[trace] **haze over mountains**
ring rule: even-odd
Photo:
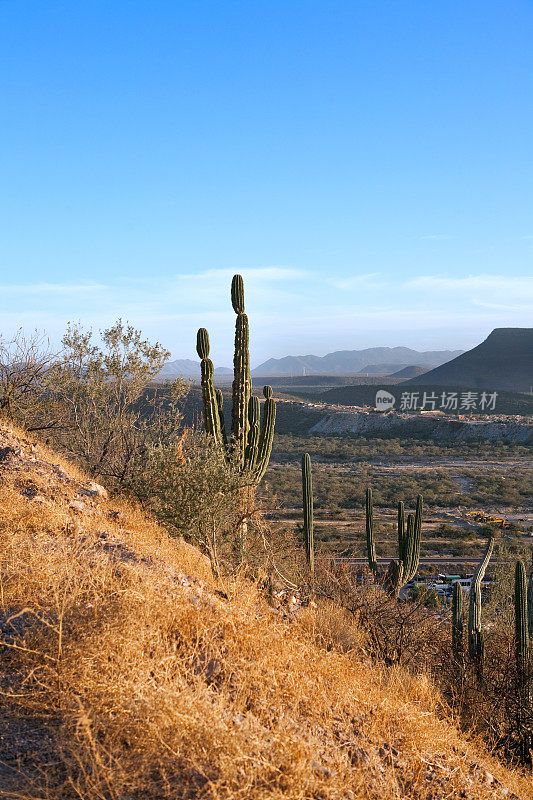
[[[430,368],[440,365],[459,355],[463,351],[425,351],[421,352],[405,347],[375,347],[361,350],[346,350],[333,352],[321,357],[312,355],[298,356],[289,356],[279,359],[269,359],[254,369],[252,374],[261,376],[336,375],[354,375],[366,372],[373,374],[384,374],[397,371],[407,366],[415,365]]]
[[[297,356],[288,356],[278,359],[269,359],[251,371],[254,376],[289,377],[315,375],[344,376],[362,374],[391,374],[407,367],[415,366],[430,369],[446,362],[463,352],[459,350],[429,351],[420,352],[406,347],[377,347],[360,350],[337,351],[321,357],[313,355]],[[200,377],[200,362],[189,359],[179,359],[165,363],[159,377],[165,380],[181,376],[194,379]],[[232,374],[232,369],[225,367],[215,367],[215,375],[224,376]]]

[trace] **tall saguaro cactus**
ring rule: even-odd
[[[242,476],[243,486],[254,487],[260,482],[267,468],[270,457],[274,432],[276,409],[270,386],[264,386],[263,391],[265,399],[261,422],[259,400],[252,395],[252,384],[250,372],[249,341],[249,326],[244,304],[244,289],[242,276],[234,275],[231,287],[231,301],[236,315],[234,365],[234,377],[232,391],[232,407],[231,436],[227,436],[224,418],[222,392],[214,387],[214,368],[209,356],[209,337],[206,329],[200,328],[197,335],[197,351],[201,361],[201,381],[205,430],[212,439],[228,461],[232,463]]]
[[[398,503],[398,560],[390,562],[388,569],[383,579],[383,587],[392,594],[397,595],[401,587],[412,580],[416,574],[418,569],[420,556],[423,503],[423,497],[418,494],[415,515],[409,514],[405,524],[405,511],[403,502]],[[366,528],[367,554],[369,566],[376,579],[378,578],[378,569],[375,546],[372,489],[368,488],[366,492]]]
[[[314,577],[314,542],[313,519],[313,498],[312,479],[311,460],[309,454],[305,453],[302,457],[302,488],[303,510],[303,528],[306,556],[311,576]]]
[[[484,554],[476,569],[471,582],[469,602],[468,631],[468,647],[469,655],[476,668],[478,682],[482,683],[483,677],[484,655],[484,641],[481,624],[481,583],[492,554],[494,543],[494,537],[490,537]]]

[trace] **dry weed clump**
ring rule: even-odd
[[[66,487],[46,504],[29,500],[16,487],[21,474],[4,471],[0,494],[0,588],[2,631],[1,697],[4,752],[0,759],[0,796],[53,800],[177,800],[188,798],[296,799],[337,800],[356,798],[464,798],[533,797],[530,780],[498,764],[477,745],[466,741],[442,713],[438,695],[425,675],[415,677],[398,668],[379,667],[362,653],[360,633],[347,640],[348,621],[333,604],[320,608],[313,623],[311,610],[291,621],[274,614],[254,585],[241,578],[224,585],[213,582],[207,561],[192,548],[166,538],[160,529],[137,510],[100,500],[84,514],[72,512]],[[15,754],[13,731],[22,720],[33,721],[48,743],[46,751]],[[76,492],[80,475],[72,479],[72,492]],[[43,491],[51,488],[43,476]]]

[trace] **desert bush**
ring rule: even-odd
[[[105,480],[112,488],[131,488],[146,466],[151,448],[159,441],[171,441],[180,433],[182,420],[178,405],[188,390],[182,379],[164,387],[164,391],[145,391],[170,355],[159,343],[151,344],[140,332],[119,319],[113,326],[101,332],[101,340],[95,342],[93,331],[70,324],[62,340],[62,350],[51,372],[55,397],[64,409],[64,424],[49,433],[48,441],[74,457],[80,465],[92,475]]]
[[[244,567],[252,574],[281,570],[294,578],[298,571],[299,555],[294,538],[280,527],[265,522],[266,501],[258,500],[253,493],[242,492],[247,478],[223,457],[211,438],[204,433],[187,427],[180,437],[169,443],[161,442],[152,448],[145,468],[134,485],[136,494],[167,528],[171,535],[180,536],[199,547],[209,558],[214,572],[219,577]],[[242,522],[247,519],[246,538],[242,538]]]
[[[145,468],[136,485],[137,494],[166,526],[173,536],[181,536],[195,543],[209,557],[215,574],[219,575],[223,565],[228,566],[238,560],[239,546],[238,531],[244,514],[254,512],[242,508],[242,479],[226,460],[208,436],[187,428],[179,439],[170,443],[162,441],[151,448]]]
[[[485,654],[482,683],[478,678],[474,665],[468,657],[465,637],[463,657],[457,659],[452,651],[450,608],[431,591],[422,592],[408,601],[399,602],[388,595],[374,583],[366,570],[357,570],[345,564],[336,564],[323,558],[317,560],[315,572],[315,594],[318,605],[315,636],[323,645],[342,649],[354,647],[367,654],[378,663],[400,667],[416,675],[427,674],[439,690],[444,703],[452,709],[464,730],[479,735],[505,759],[513,761],[523,758],[523,730],[533,730],[533,714],[531,706],[525,708],[520,700],[519,681],[514,651],[513,561],[496,566],[496,582],[490,596],[483,604],[483,630],[485,642]],[[506,544],[499,542],[497,554],[503,558],[509,556]]]
[[[416,460],[460,458],[466,460],[499,460],[524,457],[530,455],[531,447],[510,442],[474,441],[430,441],[411,438],[368,438],[360,436],[349,436],[315,435],[299,436],[292,433],[276,433],[274,438],[273,453],[297,457],[303,452],[308,452],[312,455],[319,456],[328,461],[347,462],[352,461],[373,462],[377,459],[385,459],[392,458],[410,463]]]
[[[37,332],[27,336],[22,329],[10,340],[0,339],[0,415],[40,434],[44,441],[72,457],[94,477],[105,480],[111,488],[131,488],[135,478],[145,467],[150,449],[157,441],[169,441],[179,434],[182,426],[181,404],[189,387],[182,379],[156,387],[152,381],[170,355],[160,343],[151,344],[136,328],[120,320],[96,337],[92,330],[69,324],[59,352],[53,353],[45,336]]]
[[[62,423],[63,410],[51,390],[51,376],[56,357],[45,335],[36,330],[29,334],[25,333],[23,329],[19,329],[11,338],[0,337],[0,414],[12,422],[24,425],[28,430],[45,430],[56,427]]]
[[[424,596],[415,601],[399,602],[374,583],[367,570],[356,569],[346,564],[335,563],[326,559],[320,559],[315,572],[315,591],[318,602],[325,599],[344,609],[354,622],[362,627],[366,634],[366,650],[372,657],[389,665],[398,665],[418,673],[432,666],[439,648],[439,641],[446,630],[446,623],[443,617],[426,608]]]

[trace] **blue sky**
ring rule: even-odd
[[[253,363],[271,356],[400,344],[422,349],[468,347],[482,340],[495,326],[530,326],[533,303],[533,3],[418,0],[275,0],[233,1],[0,0],[0,273],[0,330],[7,334],[19,326],[44,328],[57,341],[68,319],[101,328],[122,315],[180,357],[194,357],[195,331],[200,324],[210,328],[215,363],[231,363],[233,315],[229,301],[230,276],[237,270],[245,276],[248,309],[253,329]]]

